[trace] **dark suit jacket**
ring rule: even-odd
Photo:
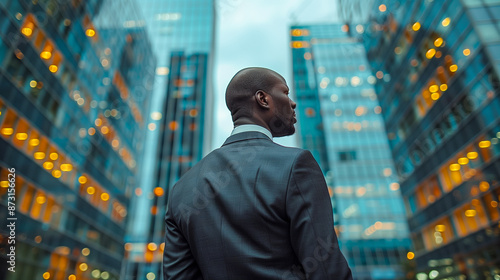
[[[351,272],[344,257],[340,251],[333,225],[332,207],[323,175],[318,165],[309,151],[280,146],[260,132],[244,132],[229,137],[222,147],[210,153],[183,176],[170,191],[166,216],[166,235],[163,265],[164,280],[176,279],[187,280],[193,279],[216,280],[310,279],[352,279]]]

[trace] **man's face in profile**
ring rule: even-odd
[[[296,103],[292,101],[289,97],[289,89],[284,79],[280,77],[276,79],[276,83],[275,84],[269,93],[272,98],[274,115],[270,123],[270,128],[272,133],[274,137],[278,137],[291,135],[295,133],[295,129],[294,125],[297,121],[295,111]]]

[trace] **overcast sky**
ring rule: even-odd
[[[215,76],[215,101],[215,109],[213,138],[212,145],[213,149],[220,147],[230,133],[233,127],[230,114],[225,105],[224,98],[225,88],[234,74],[239,70],[246,67],[256,66],[270,68],[283,75],[292,91],[292,80],[291,57],[289,29],[291,25],[309,23],[330,23],[338,20],[335,0],[218,0],[217,9],[218,17],[216,39]],[[276,138],[275,141],[286,146],[296,146],[295,136]]]

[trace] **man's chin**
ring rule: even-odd
[[[286,130],[279,133],[273,133],[273,137],[277,137],[275,138],[289,136],[294,134],[295,132],[296,131],[294,126],[292,125],[291,127]]]

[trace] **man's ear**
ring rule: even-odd
[[[266,108],[270,108],[270,106],[269,102],[270,96],[265,92],[261,90],[258,90],[255,94],[254,96],[258,105],[261,107]]]

